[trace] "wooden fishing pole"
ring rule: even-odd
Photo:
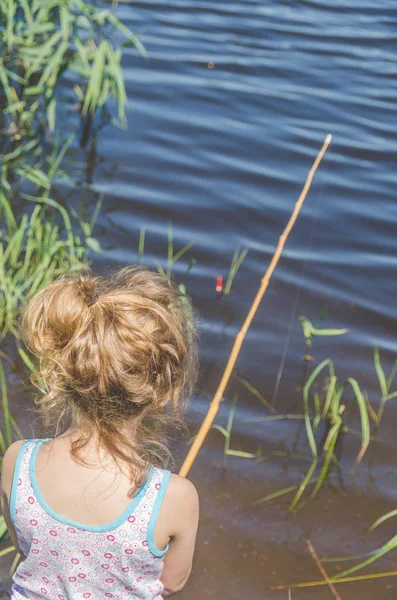
[[[288,236],[292,229],[296,221],[301,208],[311,185],[313,177],[331,141],[332,137],[330,134],[326,136],[324,143],[315,160],[312,167],[309,172],[304,186],[290,218],[282,234],[279,239],[277,247],[269,266],[262,279],[260,287],[240,331],[236,337],[223,375],[217,390],[208,410],[207,414],[191,447],[187,455],[179,473],[182,477],[186,477],[211,427],[219,408],[219,405],[223,398],[225,390],[230,378],[244,339],[268,286],[271,277],[278,263]]]

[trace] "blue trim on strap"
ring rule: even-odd
[[[16,503],[16,499],[20,468],[24,453],[27,446],[32,443],[32,440],[27,440],[21,447],[18,453],[14,469],[10,499],[10,507],[9,505],[11,523],[14,523],[15,519]]]
[[[91,526],[78,523],[62,516],[57,513],[47,504],[42,495],[38,486],[35,471],[35,464],[38,451],[42,443],[48,440],[41,440],[36,445],[32,453],[30,464],[30,478],[34,493],[39,503],[46,512],[54,519],[66,525],[76,528],[95,533],[101,533],[111,531],[123,524],[133,512],[143,497],[149,485],[154,473],[153,466],[150,467],[147,479],[145,483],[139,490],[122,514],[114,521],[108,524],[100,526]]]
[[[160,558],[164,556],[169,548],[168,543],[164,550],[159,550],[156,546],[154,540],[154,532],[158,516],[160,509],[168,484],[171,473],[167,470],[163,470],[163,476],[159,490],[153,507],[153,511],[150,518],[148,530],[147,535],[148,546],[151,552],[155,557]]]

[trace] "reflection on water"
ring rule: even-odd
[[[314,321],[326,305],[326,327],[349,327],[346,337],[316,339],[312,350],[316,361],[333,356],[339,371],[357,378],[375,402],[377,396],[372,361],[372,346],[381,346],[386,364],[396,354],[395,317],[397,246],[397,206],[394,200],[397,123],[396,0],[293,1],[194,2],[174,0],[119,4],[118,15],[136,31],[143,30],[142,39],[151,58],[147,62],[128,49],[124,63],[129,103],[127,131],[107,127],[69,155],[75,177],[67,193],[90,202],[100,192],[105,198],[98,231],[105,253],[95,264],[98,269],[136,261],[140,227],[146,227],[145,263],[154,265],[154,257],[166,259],[168,221],[173,221],[175,244],[179,249],[192,239],[197,243],[176,269],[178,276],[185,272],[190,256],[197,259],[186,284],[200,315],[202,370],[199,393],[192,405],[193,425],[199,424],[218,382],[222,367],[316,153],[327,133],[333,133],[333,143],[319,170],[301,216],[244,345],[236,369],[269,399],[273,396],[282,358],[286,356],[277,396],[278,409],[297,409],[304,347],[297,316],[303,314]],[[244,419],[263,415],[265,410],[257,400],[241,389],[232,444],[253,452],[260,443],[264,459],[260,462],[232,458],[223,470],[222,437],[213,431],[190,475],[199,487],[202,503],[202,521],[194,575],[182,598],[272,599],[287,597],[285,592],[268,592],[266,588],[274,582],[318,579],[318,574],[305,549],[304,537],[309,535],[320,555],[360,554],[383,544],[390,531],[375,531],[368,540],[362,537],[368,525],[381,514],[395,507],[396,491],[394,469],[396,407],[390,403],[375,454],[357,472],[355,482],[348,476],[334,481],[297,516],[288,515],[286,498],[255,506],[254,500],[299,480],[307,464],[274,456],[271,452],[292,440],[298,429],[295,423],[244,424]],[[226,277],[235,246],[248,247],[250,252],[237,276],[229,299],[215,300],[215,280],[218,273]],[[397,597],[393,579],[346,587],[349,599]],[[71,91],[65,88],[65,130],[77,126]],[[294,600],[330,597],[326,588],[294,592]],[[217,422],[225,422],[236,382],[231,383]],[[344,440],[343,455],[349,465],[357,450],[356,440]],[[392,570],[390,556],[373,570]]]

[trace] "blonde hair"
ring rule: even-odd
[[[192,391],[196,376],[196,348],[192,309],[189,301],[172,281],[161,275],[140,267],[129,267],[121,270],[108,277],[97,277],[88,271],[82,274],[62,276],[36,294],[27,305],[22,317],[22,334],[27,347],[39,360],[37,372],[32,375],[32,380],[42,393],[36,402],[42,406],[47,421],[61,423],[64,417],[72,417],[74,423],[81,431],[81,437],[72,444],[71,454],[78,462],[84,462],[80,452],[95,432],[98,436],[98,443],[109,452],[119,465],[121,461],[130,465],[132,481],[137,485],[141,484],[146,476],[148,465],[165,466],[170,455],[163,441],[162,432],[168,419],[179,420],[186,399]],[[125,433],[125,425],[130,425],[132,436]]]

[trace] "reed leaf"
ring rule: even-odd
[[[235,277],[243,261],[248,253],[248,249],[244,249],[241,253],[239,247],[237,247],[234,253],[229,271],[227,282],[224,289],[224,295],[228,295],[230,293],[232,284]]]
[[[381,524],[390,518],[397,516],[397,509],[396,509],[387,513],[378,519],[369,527],[369,531],[371,532],[372,531]]]
[[[10,553],[15,551],[16,550],[14,546],[10,546],[5,548],[0,551],[0,557],[2,557]]]
[[[317,466],[318,462],[318,458],[315,458],[306,474],[306,475],[299,487],[297,493],[294,498],[289,507],[289,512],[293,511],[296,507],[299,501],[306,489],[306,488],[310,481]]]
[[[106,41],[102,41],[96,50],[89,79],[84,103],[82,108],[83,114],[87,114],[89,112],[93,115],[98,105],[98,101],[103,83],[103,78],[105,66],[105,62],[108,44]]]
[[[379,350],[378,348],[374,348],[374,363],[376,372],[381,390],[383,396],[386,396],[388,392],[388,388],[385,374],[381,365],[380,358]]]
[[[12,441],[11,429],[9,408],[7,390],[5,377],[4,370],[1,360],[0,361],[0,388],[2,396],[2,406],[7,446],[11,445]]]
[[[263,395],[251,384],[245,379],[241,377],[237,376],[236,375],[236,379],[250,392],[265,406],[267,407],[269,411],[275,415],[276,413],[277,415],[277,410],[271,405],[269,401],[265,399]]]
[[[12,577],[16,569],[21,558],[21,555],[17,552],[11,565],[9,572],[9,576]]]
[[[360,570],[371,564],[389,552],[397,547],[397,535],[395,535],[385,544],[379,548],[377,550],[374,554],[362,562],[344,571],[338,573],[337,575],[333,576],[332,580],[336,581]]]
[[[138,256],[139,254],[139,262],[140,264],[142,260],[144,255],[145,237],[145,229],[143,226],[140,230],[139,241]]]
[[[370,431],[369,418],[368,411],[365,399],[360,389],[358,382],[352,378],[348,378],[347,381],[353,389],[359,408],[361,420],[361,431],[362,437],[361,448],[356,460],[357,464],[360,463],[368,447],[370,440]]]
[[[328,359],[326,359],[316,367],[308,379],[303,389],[303,403],[305,418],[305,424],[307,436],[312,454],[315,459],[318,454],[317,448],[312,427],[311,422],[309,407],[309,391],[312,385],[319,374],[326,366],[330,365],[331,361]]]
[[[0,516],[0,540],[4,540],[3,539],[7,534],[7,528],[4,517],[2,516]]]
[[[327,393],[323,409],[322,416],[323,420],[326,417],[330,409],[334,394],[337,381],[337,379],[334,375],[330,377],[328,386]]]

